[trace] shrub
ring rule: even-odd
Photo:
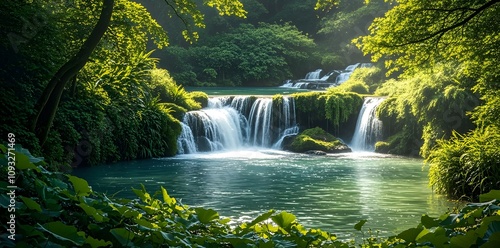
[[[476,199],[478,195],[485,193],[493,189],[500,189],[500,150],[497,148],[500,143],[500,128],[493,125],[476,129],[463,136],[454,131],[451,139],[447,140],[442,139],[437,141],[437,147],[431,151],[429,156],[426,160],[430,168],[429,173],[430,183],[438,192],[443,193],[455,198],[460,198],[465,197],[469,199]]]

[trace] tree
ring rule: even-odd
[[[500,26],[494,24],[499,22],[500,8],[500,0],[484,0],[478,1],[456,0],[432,1],[415,0],[411,1],[391,1],[397,4],[382,18],[377,18],[370,27],[370,34],[359,38],[354,41],[367,54],[371,54],[373,60],[384,58],[388,67],[393,70],[414,68],[425,65],[432,65],[443,60],[455,60],[465,64],[472,75],[481,76],[480,73],[486,71],[498,71],[500,52],[497,48],[500,46]]]
[[[37,112],[31,128],[38,138],[42,147],[45,142],[50,129],[62,95],[65,88],[68,83],[86,64],[90,56],[109,27],[113,10],[114,0],[103,0],[102,10],[98,21],[91,33],[79,50],[71,59],[61,66],[49,82],[41,96],[36,106]],[[192,23],[197,26],[203,26],[203,16],[197,8],[195,2],[191,0],[177,1],[164,0],[166,4],[171,7],[175,15],[181,19],[185,25],[186,29],[182,35],[188,40],[197,39],[197,33],[188,31]],[[242,4],[238,1],[208,0],[205,4],[218,10],[221,15],[228,14],[232,14],[244,16],[245,12],[242,8]]]

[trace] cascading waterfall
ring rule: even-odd
[[[220,97],[210,98],[207,108],[201,110],[187,112],[183,120],[182,132],[178,140],[178,154],[192,153],[204,151],[212,151],[236,149],[240,149],[244,147],[267,147],[280,148],[281,143],[283,136],[297,133],[295,110],[295,106],[293,98],[284,97],[279,107],[273,106],[273,102],[271,98],[258,98],[247,96],[238,96],[234,97]]]
[[[377,141],[381,140],[382,136],[382,123],[376,116],[376,109],[378,106],[385,98],[367,97],[364,101],[363,105],[358,116],[354,134],[350,144],[351,148],[355,151],[374,151],[374,146]]]

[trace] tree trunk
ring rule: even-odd
[[[41,147],[45,143],[58,107],[64,89],[67,84],[85,65],[94,49],[95,49],[110,24],[110,22],[113,10],[114,0],[103,0],[103,7],[98,21],[87,40],[83,44],[78,53],[62,66],[51,79],[45,89],[42,95],[39,99],[36,105],[37,115],[34,120],[31,129],[36,135],[39,140]]]

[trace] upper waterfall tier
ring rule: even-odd
[[[178,149],[179,153],[191,153],[203,151],[212,151],[238,149],[245,147],[271,147],[281,140],[284,135],[289,135],[291,130],[296,126],[295,106],[293,98],[283,97],[281,101],[274,103],[271,98],[259,98],[247,96],[237,96],[233,97],[217,97],[209,99],[209,103],[207,108],[201,110],[187,112],[184,118],[182,126],[183,130],[178,140]]]

